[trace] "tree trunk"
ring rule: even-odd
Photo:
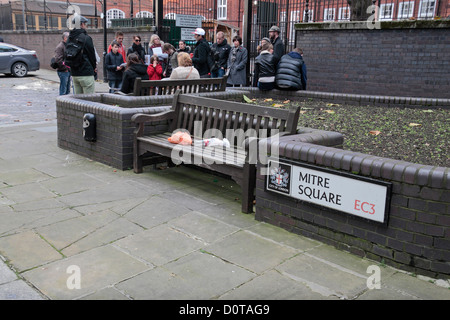
[[[347,0],[347,2],[350,7],[351,15],[350,20],[353,21],[366,21],[372,14],[372,10],[369,10],[369,13],[367,13],[369,7],[373,4],[372,0]]]

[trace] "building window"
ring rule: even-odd
[[[217,19],[220,20],[226,20],[227,18],[227,0],[217,0]]]
[[[413,16],[414,8],[414,2],[412,1],[408,1],[410,2],[400,2],[399,4],[398,15],[398,19],[407,19]]]
[[[435,6],[436,2],[435,0],[422,0],[420,1],[419,10],[419,18],[430,18],[434,17]]]
[[[107,11],[107,26],[110,27],[111,27],[111,19],[121,19],[125,18],[125,14],[122,10],[116,9],[111,9]]]
[[[394,3],[389,3],[387,4],[381,4],[380,8],[379,19],[381,21],[392,20],[393,16],[394,8]]]
[[[334,21],[335,19],[335,8],[328,8],[324,9],[324,21]]]
[[[349,21],[350,19],[350,7],[342,7],[340,8],[339,9],[339,14],[338,19],[341,20],[345,20]]]
[[[148,11],[141,11],[137,13],[136,14],[136,18],[153,18],[153,13]]]
[[[164,17],[164,19],[172,20],[176,20],[176,13],[167,13]]]
[[[300,11],[291,11],[290,15],[289,30],[289,44],[292,45],[294,44],[295,40],[295,26],[294,24],[298,22],[300,17]]]

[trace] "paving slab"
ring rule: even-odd
[[[169,221],[169,225],[173,228],[178,230],[206,244],[212,243],[218,241],[231,234],[240,230],[238,227],[228,224],[195,211],[192,211],[178,218]]]
[[[152,228],[119,240],[114,244],[132,255],[144,260],[156,266],[161,266],[171,261],[175,260],[201,248],[203,243],[194,238],[175,229],[171,228],[166,224],[162,224],[162,225]]]
[[[294,280],[304,284],[313,291],[324,296],[334,296],[340,299],[354,299],[367,289],[367,275],[359,274],[350,270],[336,267],[336,264],[321,259],[317,259],[310,255],[301,254],[275,267],[282,274]]]
[[[39,292],[32,288],[25,282],[22,280],[17,280],[3,284],[0,284],[0,300],[44,300],[44,299]]]
[[[319,293],[315,292],[305,284],[300,282],[294,281],[290,278],[281,274],[275,270],[270,270],[256,277],[242,285],[226,293],[219,298],[222,300],[248,300],[252,301],[273,300],[320,300],[339,299],[336,297],[331,297],[322,295]]]
[[[56,251],[56,250],[33,231],[26,231],[24,232],[0,238],[0,253],[13,265],[15,269],[21,272],[62,258],[62,255]]]
[[[214,299],[251,279],[257,275],[249,271],[209,254],[196,251],[190,254],[165,265],[164,268],[155,268],[134,278],[123,282],[116,286],[119,289],[134,299],[149,299],[153,300],[172,299],[178,300],[181,299],[196,300],[201,299]]]
[[[99,247],[65,259],[51,263],[24,273],[23,276],[45,295],[51,299],[74,299],[82,297],[135,276],[151,268],[149,265],[135,258],[112,246],[108,245],[107,246]],[[74,277],[79,275],[79,280]]]
[[[130,210],[124,216],[129,220],[145,228],[150,228],[154,227],[192,211],[190,209],[167,198],[161,197],[160,195],[150,196],[150,197]]]
[[[204,250],[221,258],[236,264],[248,270],[259,274],[278,265],[284,261],[293,257],[298,254],[297,250],[263,238],[251,233],[244,231],[240,231],[210,245],[204,247]]]
[[[84,216],[80,215],[74,218],[62,221],[43,227],[37,228],[36,231],[45,240],[58,250],[62,250],[70,246],[74,243],[89,236],[93,232],[117,219],[118,217],[115,213],[108,211],[105,211],[97,213]]]

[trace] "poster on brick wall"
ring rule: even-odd
[[[268,173],[266,177],[266,191],[275,192],[292,198],[328,208],[380,223],[386,223],[390,205],[391,183],[386,182],[329,169],[286,160],[278,160],[270,159],[268,163]]]

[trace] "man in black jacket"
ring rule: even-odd
[[[282,40],[279,36],[281,32],[281,29],[277,26],[272,26],[269,30],[269,35],[271,43],[273,46],[273,54],[275,62],[276,63],[278,63],[281,58],[285,53],[285,49],[284,44]]]
[[[84,43],[82,59],[80,66],[71,68],[72,75],[75,94],[80,94],[95,93],[95,82],[94,75],[96,71],[97,65],[95,50],[92,38],[86,32],[88,21],[85,17],[81,16],[79,17],[75,17],[73,23],[77,24],[76,19],[79,19],[79,24],[80,28],[73,28],[70,32],[68,41],[74,41],[78,39]]]
[[[211,78],[219,78],[224,76],[227,66],[228,57],[232,47],[228,44],[224,34],[222,31],[219,31],[216,36],[216,43],[213,44],[211,49],[213,50],[215,57],[217,69],[211,71]]]
[[[279,89],[290,90],[306,90],[306,84],[307,80],[306,67],[302,56],[303,52],[300,48],[296,48],[292,51],[282,57],[278,65],[275,79],[276,85]]]
[[[195,38],[197,41],[192,58],[193,65],[197,69],[199,73],[201,78],[210,78],[210,72],[207,60],[208,55],[211,49],[208,43],[205,38],[205,31],[201,28],[197,28],[193,33]]]

